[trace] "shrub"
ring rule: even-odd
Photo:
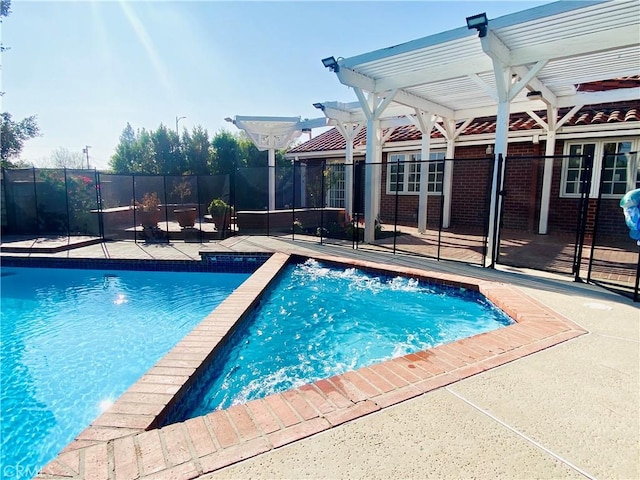
[[[212,216],[217,216],[224,215],[230,207],[224,200],[217,198],[212,200],[208,207],[208,213]]]

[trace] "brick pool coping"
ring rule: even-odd
[[[558,344],[587,332],[569,320],[509,285],[457,275],[328,256],[313,256],[317,259],[378,272],[395,273],[440,284],[479,291],[517,322],[513,325],[339,375],[200,417],[158,428],[168,410],[176,404],[236,325],[254,306],[259,296],[291,258],[286,254],[276,253],[248,279],[134,384],[38,474],[37,479],[98,478],[110,479],[161,478],[190,479],[288,444]]]

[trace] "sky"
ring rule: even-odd
[[[550,2],[533,1],[358,1],[286,2],[264,1],[40,1],[12,0],[11,13],[1,25],[2,44],[10,48],[1,55],[1,110],[9,112],[15,121],[36,114],[42,136],[26,142],[21,159],[36,165],[46,165],[54,149],[63,148],[80,153],[88,144],[90,168],[106,169],[128,121],[134,129],[155,130],[161,123],[174,130],[178,116],[180,130],[201,125],[212,135],[221,130],[238,131],[223,119],[237,115],[284,116],[315,118],[323,115],[311,104],[326,101],[356,102],[355,92],[340,83],[335,75],[322,66],[321,59],[330,56],[346,58],[467,25],[464,18],[484,11],[490,19]]]

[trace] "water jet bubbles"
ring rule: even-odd
[[[116,298],[113,303],[117,305],[120,305],[128,302],[128,300],[124,294],[118,294]]]

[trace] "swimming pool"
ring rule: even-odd
[[[517,322],[508,326],[359,369],[229,408],[160,428],[166,418],[165,406],[171,408],[189,392],[196,377],[210,364],[237,326],[241,325],[256,305],[256,299],[269,289],[278,274],[293,257],[281,252],[269,253],[252,275],[120,397],[53,461],[45,467],[43,473],[66,472],[83,472],[86,477],[106,478],[112,472],[116,478],[143,477],[151,472],[155,478],[190,478],[211,472],[247,458],[272,450],[427,393],[582,335],[587,332],[567,319],[506,284],[448,273],[337,257],[323,257],[319,259],[343,266],[361,268],[371,272],[415,278],[434,284],[479,292]],[[178,386],[175,394],[162,396],[137,392],[154,392],[159,384]],[[171,454],[171,463],[167,463],[164,456],[156,454],[164,445]],[[247,253],[247,264],[255,263],[259,255]],[[225,259],[214,253],[212,263],[226,263]],[[158,412],[150,415],[140,415],[141,408]],[[180,373],[186,369],[195,373],[187,378]]]
[[[7,267],[3,265],[0,315],[2,343],[1,385],[2,421],[1,466],[32,466],[34,475],[96,417],[248,277],[249,273],[218,273],[64,269]]]
[[[186,398],[167,419],[167,423],[183,420],[250,401],[333,376],[512,324],[512,320],[476,291],[435,285],[414,278],[370,273],[358,269],[331,267],[314,260],[308,260],[302,263],[288,265],[262,299],[259,306],[234,334]]]

